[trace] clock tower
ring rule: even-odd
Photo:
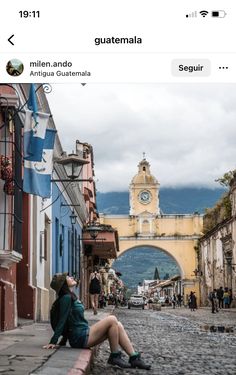
[[[137,215],[148,214],[154,216],[160,215],[159,200],[159,187],[160,185],[156,178],[151,174],[150,169],[150,164],[146,159],[144,154],[143,158],[140,162],[138,166],[138,172],[133,178],[131,182],[129,190],[130,196],[130,215]]]

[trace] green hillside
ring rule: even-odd
[[[152,280],[154,276],[155,268],[157,267],[159,272],[160,278],[163,279],[167,273],[170,277],[175,275],[180,274],[179,268],[173,259],[162,251],[153,249],[145,247],[129,250],[123,255],[113,262],[112,268],[122,273],[121,278],[127,286],[131,289],[136,289],[139,282],[141,282],[145,279],[146,280]]]

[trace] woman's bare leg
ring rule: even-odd
[[[90,332],[88,342],[88,347],[96,345],[102,342],[108,338],[109,339],[110,347],[113,352],[118,350],[118,343],[128,355],[134,354],[134,349],[126,332],[122,324],[118,322],[116,317],[112,316],[106,318],[95,324],[90,328]]]
[[[121,358],[120,354],[118,350],[119,349],[118,344],[122,347],[130,357],[130,363],[131,367],[149,370],[151,366],[146,364],[140,357],[140,355],[134,355],[135,353],[132,345],[127,335],[123,326],[117,319],[115,316],[110,316],[106,318],[95,324],[91,327],[88,340],[87,347],[93,346],[102,342],[107,338],[108,338],[111,350],[111,354],[108,360],[108,363],[114,365],[124,368],[129,366]],[[134,356],[130,356],[133,354]]]
[[[97,311],[98,308],[98,299],[99,295],[97,294],[95,294],[94,297],[94,304]]]
[[[118,322],[119,338],[119,343],[122,348],[129,356],[133,353],[134,353],[134,349],[132,344],[123,326],[120,322]]]
[[[107,338],[108,338],[110,346],[111,352],[115,352],[118,350],[119,344],[119,335],[118,322],[116,317],[114,316],[110,316],[106,318],[105,318],[91,326],[88,341],[87,346],[90,347],[94,346],[102,342]]]
[[[90,299],[92,308],[94,311],[95,306],[94,295],[92,294],[90,294]]]

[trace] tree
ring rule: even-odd
[[[166,280],[170,279],[170,277],[169,273],[166,273],[163,279]]]
[[[154,280],[160,280],[159,272],[156,266],[154,274]]]
[[[220,183],[220,185],[224,187],[229,188],[232,181],[236,176],[236,170],[230,170],[230,171],[225,173],[222,177],[215,180],[215,181]]]

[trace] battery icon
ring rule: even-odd
[[[216,11],[212,11],[211,14],[212,17],[223,18],[226,16],[226,12],[223,10],[220,10]]]

